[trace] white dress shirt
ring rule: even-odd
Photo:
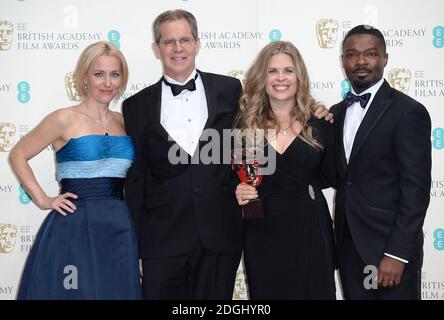
[[[207,102],[203,83],[199,75],[195,81],[196,87],[196,91],[183,90],[179,95],[175,96],[172,93],[171,88],[162,81],[161,111],[160,120],[161,124],[173,140],[191,156],[194,154],[208,117]],[[195,77],[197,71],[195,69],[185,82],[181,83],[165,75],[164,76],[169,83],[183,85]]]
[[[343,141],[346,159],[348,164],[354,141],[357,131],[367,111],[371,108],[371,104],[377,92],[385,80],[382,77],[381,80],[376,83],[372,86],[363,92],[359,94],[359,96],[367,93],[371,94],[370,98],[366,106],[366,108],[362,108],[359,102],[354,102],[351,106],[347,108],[345,117],[344,121],[343,134]],[[350,90],[353,94],[357,95],[353,88]]]
[[[346,159],[348,165],[355,137],[361,123],[367,111],[371,108],[371,104],[376,94],[380,88],[384,81],[384,78],[380,78],[382,79],[366,90],[359,94],[359,96],[367,93],[371,94],[370,98],[366,106],[366,108],[362,108],[359,102],[354,102],[351,106],[347,108],[345,117],[344,121],[343,134],[343,141]],[[384,253],[385,255],[403,262],[408,264],[408,261],[404,259],[397,257],[387,253]],[[353,94],[357,95],[353,88],[350,90]]]

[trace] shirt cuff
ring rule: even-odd
[[[393,255],[386,253],[383,254],[385,255],[392,258],[400,261],[407,264],[408,263],[410,263],[406,260]]]

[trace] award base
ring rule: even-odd
[[[258,198],[252,200],[251,199],[247,205],[242,206],[243,210],[243,214],[244,220],[255,219],[264,217],[264,213],[262,201]]]

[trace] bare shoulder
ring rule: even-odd
[[[61,145],[65,142],[67,129],[66,129],[71,122],[75,114],[73,107],[63,107],[55,110],[49,114],[23,138],[19,140],[24,142],[20,145],[24,148],[29,149],[32,154],[36,154],[52,143],[54,146]]]
[[[49,114],[45,119],[45,121],[55,125],[60,125],[64,126],[72,122],[73,119],[76,115],[76,106],[71,106],[69,107],[62,107],[57,109]]]
[[[124,119],[122,113],[114,111],[110,111],[114,118],[118,121],[120,125],[124,126]]]

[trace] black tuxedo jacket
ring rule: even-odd
[[[417,238],[422,237],[422,227],[430,197],[431,175],[431,120],[425,107],[408,96],[392,88],[384,81],[365,116],[356,134],[348,165],[346,161],[343,143],[343,130],[346,107],[343,101],[330,108],[335,118],[336,127],[335,160],[338,173],[338,183],[335,204],[335,228],[337,239],[337,250],[339,255],[343,238],[344,222],[346,217],[355,246],[365,263],[377,266],[385,253],[409,260],[420,242]]]
[[[168,157],[169,150],[176,143],[168,140],[168,134],[160,122],[161,96],[162,85],[160,81],[123,101],[123,113],[127,132],[132,137],[137,153],[136,160],[128,173],[125,186],[125,196],[136,226],[139,242],[140,258],[176,256],[189,252],[200,242],[206,249],[216,252],[234,252],[242,250],[242,214],[235,198],[236,179],[229,164],[170,164]],[[238,110],[238,103],[242,88],[239,80],[233,78],[198,71],[204,85],[208,108],[208,119],[204,129],[212,128],[218,131],[222,139],[222,129],[231,129]],[[200,142],[199,151],[206,143]]]

